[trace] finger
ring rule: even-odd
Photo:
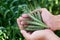
[[[51,21],[54,16],[53,17],[52,13],[49,12],[46,8],[42,8],[41,11],[42,11],[41,15],[43,20],[46,25],[50,27],[51,25]]]
[[[39,30],[32,33],[31,38],[32,39],[38,40],[39,39],[46,39],[46,36],[50,36],[49,35],[51,31],[48,29],[44,29],[46,30]]]
[[[19,18],[17,20],[18,25],[21,30],[23,29],[23,25],[20,24],[20,22],[21,22]]]
[[[24,26],[25,28],[28,27],[28,24],[25,24]]]
[[[27,27],[28,24],[27,24],[26,20],[31,20],[28,18],[19,17],[19,20],[17,20],[21,22],[18,22],[18,24],[20,28],[21,29],[25,29],[23,28]]]
[[[32,20],[29,16],[28,14],[22,14],[22,17],[27,20]]]
[[[20,17],[19,16],[20,21],[23,21],[27,18]]]
[[[20,24],[23,25],[24,28],[28,26],[27,22],[23,21],[22,20]]]
[[[28,19],[21,17],[19,17],[20,23],[21,25],[28,24],[24,21]]]
[[[40,9],[41,13],[44,13],[48,15],[52,15],[52,13],[50,13],[46,8],[42,8]]]
[[[33,39],[39,39],[45,37],[44,31],[43,30],[40,30],[33,32],[31,36]],[[35,35],[35,36],[34,37],[34,35]]]
[[[44,8],[40,8],[40,11],[46,11],[48,9]]]
[[[26,30],[21,30],[22,35],[26,38],[24,39],[30,40],[30,34],[25,31]]]
[[[40,8],[40,12],[50,12],[45,8]]]
[[[21,20],[21,25],[26,25],[27,23],[28,22],[22,21]]]
[[[22,22],[26,19],[22,17],[19,17],[19,21],[21,22],[18,22],[19,24],[20,29],[24,29],[24,24],[27,24],[24,22]]]
[[[29,17],[28,14],[22,14],[23,19],[24,18],[28,18]]]

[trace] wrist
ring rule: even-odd
[[[60,40],[60,38],[56,35],[54,33],[50,33],[50,35],[49,33],[47,37],[46,35],[46,39],[49,40]]]

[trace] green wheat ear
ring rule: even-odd
[[[39,10],[34,10],[36,11],[33,11],[29,13],[28,12],[29,17],[34,21],[29,20],[25,21],[29,24],[28,27],[25,28],[25,30],[30,31],[41,30],[47,28],[46,23],[45,25],[42,21],[41,14]]]
[[[25,8],[24,13],[27,13],[32,20],[25,20],[28,24],[28,26],[24,28],[26,29],[24,30],[30,31],[41,30],[47,28],[46,23],[45,25],[43,21],[42,23],[41,13],[40,12],[40,7],[36,7],[35,10],[31,11],[33,10],[31,10],[26,6],[27,7],[23,7]]]

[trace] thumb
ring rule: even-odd
[[[26,38],[24,39],[30,40],[30,34],[25,31],[26,30],[21,30],[22,35]]]

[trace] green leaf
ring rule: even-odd
[[[3,33],[1,29],[0,31],[0,35],[4,34]]]

